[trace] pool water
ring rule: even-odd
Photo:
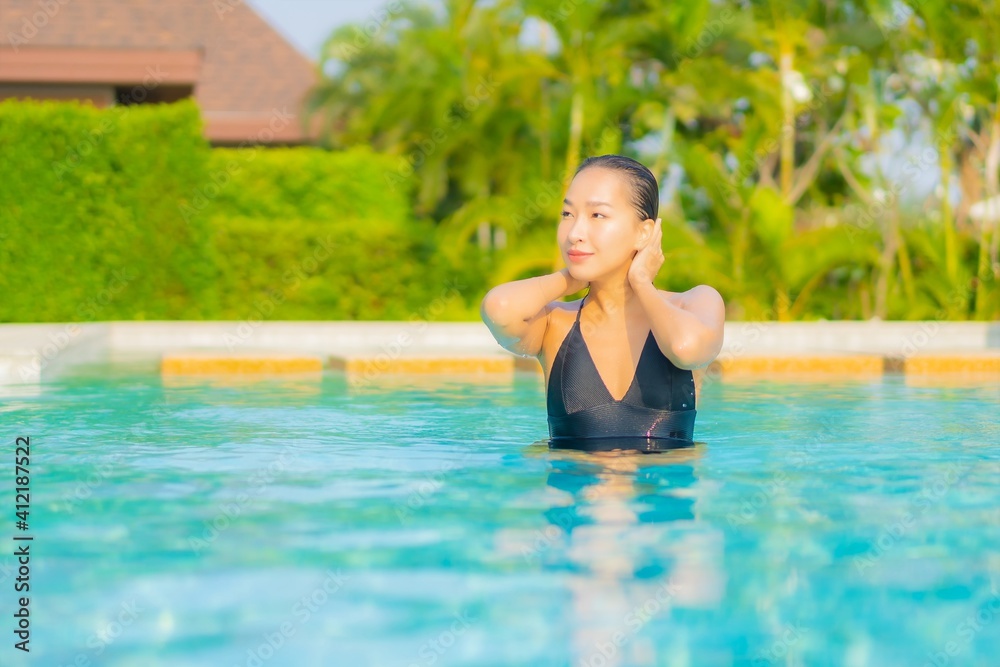
[[[343,374],[257,381],[167,380],[139,369],[109,365],[36,387],[0,389],[10,535],[14,535],[13,444],[17,436],[31,437],[31,660],[13,646],[16,563],[10,547],[0,557],[0,610],[4,623],[0,665],[378,665],[1000,665],[1000,384],[944,387],[907,386],[902,380],[844,383],[706,383],[700,399],[695,448],[654,455],[600,456],[548,451],[543,390],[534,374],[519,375],[514,384],[465,382],[348,384]]]

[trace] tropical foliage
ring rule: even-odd
[[[618,151],[650,165],[659,180],[667,262],[658,280],[663,287],[680,290],[702,281],[720,288],[734,317],[782,319],[851,318],[1000,319],[1000,232],[1000,44],[1000,8],[995,0],[688,1],[646,0],[445,0],[438,9],[395,2],[369,23],[337,30],[326,43],[322,68],[327,74],[308,104],[324,122],[326,143],[335,149],[365,143],[396,161],[383,177],[389,189],[413,177],[413,210],[432,222],[447,257],[485,267],[487,285],[556,269],[555,221],[568,174],[587,155]]]

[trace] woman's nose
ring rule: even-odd
[[[586,221],[579,217],[573,218],[573,219],[568,232],[568,237],[571,242],[583,241],[586,237]]]

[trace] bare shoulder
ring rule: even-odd
[[[575,318],[576,313],[579,308],[579,304],[582,299],[578,299],[570,302],[557,301],[553,301],[546,305],[546,309],[549,314],[556,313],[560,314],[569,313]]]
[[[701,308],[724,308],[724,302],[720,293],[714,288],[708,285],[701,284],[683,292],[673,292],[665,290],[658,290],[661,296],[668,300],[671,304],[687,309],[692,307]]]
[[[539,354],[543,358],[560,344],[575,320],[577,312],[580,306],[580,299],[571,302],[551,301],[544,309],[547,322],[544,338]]]
[[[548,328],[555,331],[555,335],[560,336],[570,327],[575,319],[578,310],[580,306],[580,299],[571,302],[555,301],[550,302],[545,308],[546,316],[548,320]]]

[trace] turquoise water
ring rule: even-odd
[[[8,470],[12,471],[14,437],[31,436],[31,660],[12,648],[15,557],[0,555],[0,610],[3,620],[0,664],[21,665],[679,665],[997,665],[1000,648],[1000,386],[908,387],[900,380],[847,384],[708,383],[701,396],[696,448],[671,454],[609,457],[550,452],[536,442],[546,436],[543,390],[534,375],[520,376],[513,385],[460,383],[349,387],[343,376],[227,384],[199,379],[170,386],[154,374],[126,368],[101,368],[34,388],[2,389],[0,401]],[[13,478],[6,478],[10,520],[0,539],[13,535]]]

